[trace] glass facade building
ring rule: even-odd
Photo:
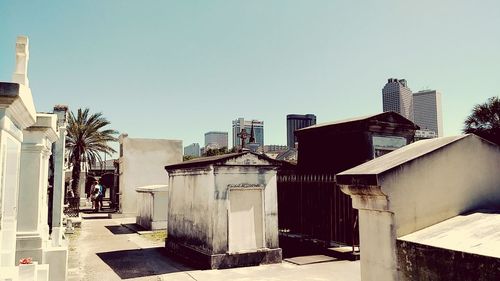
[[[383,111],[386,112],[391,111],[396,112],[408,119],[414,122],[414,113],[413,96],[412,91],[408,88],[406,79],[402,79],[390,78],[387,83],[382,90],[383,104]]]
[[[443,136],[442,112],[441,107],[441,94],[435,90],[424,90],[413,94],[414,112],[414,121],[420,128],[420,130],[427,131],[433,131],[437,137]]]
[[[295,131],[299,129],[311,126],[316,124],[316,116],[313,114],[299,115],[301,114],[291,114],[287,115],[287,146],[290,148],[294,148],[297,141],[297,137],[295,135]]]
[[[229,148],[228,145],[228,134],[227,132],[215,131],[211,131],[206,133],[205,134],[205,148],[213,148],[211,149],[218,148],[222,148],[224,147]]]
[[[246,139],[245,138],[245,143],[248,144],[250,139],[251,129],[253,123],[254,132],[255,136],[255,141],[260,147],[264,147],[264,122],[259,120],[246,120],[243,118],[239,118],[232,121],[232,129],[233,147],[240,148],[241,146],[241,139],[238,135],[244,127],[248,135]]]

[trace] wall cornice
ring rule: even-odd
[[[36,122],[36,113],[30,88],[29,88],[22,84],[5,82],[0,82],[0,108],[5,108],[5,114],[12,120],[15,125],[21,129],[24,129],[32,125]]]

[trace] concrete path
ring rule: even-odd
[[[122,224],[133,223],[135,219],[110,219],[97,215],[83,220],[81,229],[70,235],[69,271],[68,280],[72,281],[83,280],[87,281],[128,280],[169,280],[190,281],[197,280],[201,281],[220,280],[271,280],[275,281],[310,280],[356,281],[360,279],[360,269],[359,262],[339,261],[334,261],[304,265],[298,265],[286,262],[278,264],[221,270],[197,270],[186,266],[166,256],[163,251],[163,243],[146,238],[120,225]]]

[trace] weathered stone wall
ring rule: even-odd
[[[356,167],[338,174],[336,178],[343,191],[351,196],[354,208],[360,210],[361,275],[363,280],[398,280],[398,261],[396,255],[396,239],[471,210],[495,208],[500,200],[499,182],[500,148],[474,135],[440,138],[417,142]]]
[[[167,208],[168,204],[167,189],[167,185],[157,185],[155,186],[149,186],[137,188],[137,210],[136,223],[149,230],[153,230],[166,229],[167,223]]]
[[[215,214],[214,218],[214,231],[217,235],[213,238],[213,246],[214,253],[224,253],[228,251],[228,221],[227,214],[228,210],[229,190],[228,186],[238,184],[253,184],[263,186],[264,198],[263,206],[264,212],[265,246],[271,249],[278,248],[277,201],[276,172],[273,167],[259,169],[254,167],[228,166],[215,167],[215,189],[213,195],[215,199],[212,209]]]
[[[167,172],[165,174],[164,166],[182,161],[182,141],[178,140],[150,139],[142,139],[130,138],[122,135],[120,137],[121,153],[119,162],[120,164],[120,174],[119,183],[121,196],[120,197],[120,209],[122,213],[134,216],[136,215],[137,208],[136,187],[145,186],[159,184],[165,184],[169,181]]]
[[[175,175],[170,177],[168,192],[169,203],[168,208],[168,240],[173,240],[177,243],[190,246],[201,252],[211,254],[212,250],[212,240],[214,233],[212,230],[212,221],[216,221],[219,213],[213,211],[209,198],[214,197],[214,177],[212,169],[193,169],[189,170],[181,170],[176,172]]]
[[[404,241],[396,241],[398,265],[400,272],[400,280],[475,280],[499,280],[500,276],[500,259],[487,256],[483,256],[440,248]]]

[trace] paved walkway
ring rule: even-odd
[[[278,264],[220,270],[198,270],[190,268],[164,255],[163,248],[164,243],[136,234],[120,224],[133,223],[135,219],[107,219],[96,215],[92,218],[83,219],[81,228],[77,229],[76,233],[69,236],[70,241],[69,266],[68,281],[143,280],[183,280],[189,281],[198,280],[202,281],[221,280],[271,280],[275,281],[284,280],[288,281],[297,280],[316,280],[353,281],[360,280],[360,271],[359,262],[339,261],[334,261],[304,265],[297,265],[286,262]]]

